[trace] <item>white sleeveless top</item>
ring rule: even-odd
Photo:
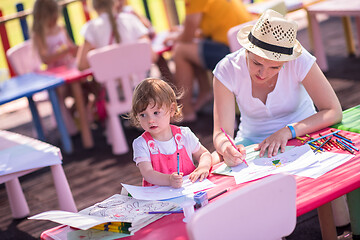
[[[246,138],[256,143],[259,143],[275,132],[288,124],[300,121],[312,115],[316,112],[313,102],[302,84],[303,80],[316,60],[310,53],[303,48],[301,56],[294,60],[285,63],[283,68],[279,72],[277,82],[273,92],[269,93],[265,105],[260,99],[252,97],[252,89],[251,80],[246,62],[246,58],[245,49],[243,48],[233,53],[229,54],[219,62],[213,72],[216,78],[235,95],[238,106],[241,114],[239,127],[235,141],[241,138]]]

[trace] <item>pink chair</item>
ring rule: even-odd
[[[271,239],[279,239],[292,233],[296,225],[296,181],[292,175],[277,174],[265,178],[237,190],[229,193],[217,200],[196,211],[186,226],[190,239],[195,240],[205,239],[209,240],[216,239],[250,239],[254,240]]]
[[[9,49],[6,53],[10,63],[14,70],[17,75],[20,75],[40,70],[41,64],[42,63],[40,58],[38,54],[34,50],[31,40],[27,40]]]
[[[126,153],[129,150],[126,138],[120,122],[119,115],[128,113],[131,109],[133,90],[136,85],[145,78],[150,70],[152,62],[151,57],[152,56],[151,43],[143,42],[137,42],[139,43],[125,44],[116,44],[93,50],[88,53],[88,60],[95,79],[105,87],[108,99],[107,98],[106,108],[108,116],[106,127],[107,139],[108,143],[112,145],[113,154],[117,155]]]
[[[6,54],[9,61],[12,67],[17,75],[22,75],[27,73],[40,71],[41,66],[42,62],[37,52],[35,51],[31,40],[27,40],[7,50]],[[75,132],[77,129],[75,125],[74,121],[69,111],[65,110],[65,106],[62,102],[60,105],[62,116],[68,131]]]
[[[253,20],[233,27],[229,29],[227,33],[227,37],[229,42],[230,51],[233,52],[241,48],[242,46],[238,43],[237,38],[237,34],[240,29],[245,26],[250,25],[254,25],[256,21],[257,20]]]

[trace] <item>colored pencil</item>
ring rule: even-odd
[[[179,213],[183,213],[183,211],[181,210],[177,211],[151,211],[146,213],[151,214],[166,214]]]
[[[227,192],[229,190],[227,189],[224,190],[210,197],[208,200],[209,201]]]
[[[333,132],[322,136],[318,138],[316,138],[307,142],[307,143],[311,143],[317,141],[321,139],[335,134],[339,132],[340,130]]]
[[[319,146],[313,151],[316,152],[317,152],[317,150],[324,146],[330,139],[331,141],[332,136],[325,141]]]
[[[179,159],[179,153],[177,153],[177,174],[179,175],[180,170],[179,167],[180,169],[179,164],[180,166]]]
[[[235,149],[240,152],[239,150],[231,139],[222,127],[221,129],[227,138]],[[243,162],[248,166],[249,166],[245,159],[243,159]]]
[[[334,134],[335,136],[348,142],[352,144],[354,143],[350,140],[351,139],[346,138],[341,135],[337,134]]]
[[[355,150],[355,151],[359,151],[360,150],[348,142],[345,141],[341,139],[339,140],[345,145]]]

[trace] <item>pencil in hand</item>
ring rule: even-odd
[[[235,149],[241,153],[239,149],[238,149],[234,143],[228,135],[223,128],[220,128],[230,142]],[[245,159],[243,159],[243,162],[248,166],[249,166]]]

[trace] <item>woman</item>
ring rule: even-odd
[[[228,55],[218,63],[214,71],[214,130],[213,139],[217,154],[213,154],[217,161],[224,160],[227,165],[234,166],[242,163],[245,156],[245,146],[259,142],[257,149],[262,157],[267,149],[269,157],[276,155],[279,149],[283,153],[288,140],[323,128],[338,122],[342,120],[342,110],[336,94],[316,63],[316,59],[306,51],[296,39],[297,26],[296,22],[286,19],[280,14],[272,10],[268,10],[263,13],[254,26],[246,26],[238,32],[238,41],[244,48]],[[241,120],[235,141],[238,149],[234,148],[221,130],[223,128],[232,137],[235,118],[235,110],[234,95],[241,114]]]

